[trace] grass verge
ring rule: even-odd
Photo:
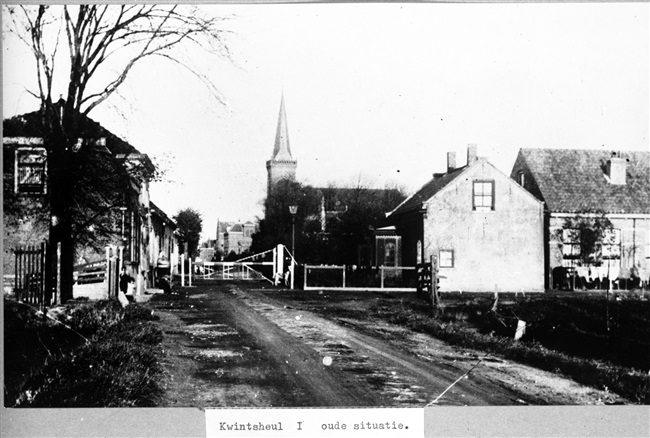
[[[5,300],[5,407],[139,407],[156,406],[163,393],[160,381],[162,370],[158,359],[161,354],[162,333],[151,310],[144,305],[132,304],[123,309],[117,301],[102,301],[94,303],[77,303],[59,309],[55,316],[56,322],[31,308],[15,301]]]
[[[452,344],[474,349],[565,376],[577,382],[596,388],[612,391],[636,403],[643,404],[650,404],[650,376],[647,372],[601,360],[592,358],[580,357],[545,347],[542,343],[534,340],[516,341],[512,338],[498,335],[493,332],[484,333],[473,324],[456,319],[457,312],[449,313],[444,310],[438,318],[433,318],[420,306],[406,305],[389,309],[383,306],[374,307],[369,310],[371,315],[395,324],[405,326],[414,331],[428,334]],[[483,319],[497,318],[495,315],[484,314]]]

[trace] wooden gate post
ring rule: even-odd
[[[434,316],[438,315],[440,308],[440,302],[438,282],[438,275],[439,277],[438,269],[438,265],[436,256],[432,255],[430,263],[431,269],[431,282],[429,287],[431,296],[433,310]]]

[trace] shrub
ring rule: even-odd
[[[32,366],[23,382],[14,382],[17,387],[9,391],[5,387],[5,405],[25,407],[106,407],[155,406],[164,392],[158,380],[163,371],[157,359],[161,354],[162,330],[151,322],[156,319],[150,309],[143,305],[133,304],[123,309],[117,301],[102,301],[94,303],[70,307],[66,313],[59,315],[69,328],[56,324],[40,325],[37,335],[41,340],[44,334],[57,333],[76,338],[76,344],[61,344],[61,348],[52,348],[59,340],[55,337],[48,338],[52,345],[46,348],[48,353],[38,366]],[[12,367],[19,367],[21,363],[13,363]],[[17,329],[12,335],[21,335]],[[19,322],[13,321],[14,326],[20,326]]]

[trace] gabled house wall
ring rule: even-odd
[[[485,292],[499,291],[504,292],[540,292],[544,290],[544,262],[543,239],[544,225],[543,204],[484,159],[476,157],[475,145],[468,148],[468,164],[461,168],[455,168],[455,155],[448,156],[448,169],[446,173],[435,174],[434,178],[396,208],[387,218],[387,223],[396,227],[396,231],[403,239],[403,264],[412,266],[421,261],[428,261],[434,255],[438,261],[442,291]],[[490,206],[483,208],[475,206],[475,183],[484,183],[492,189],[484,199],[493,200]]]
[[[543,205],[516,185],[506,176],[482,158],[458,176],[455,180],[426,203],[426,218],[424,222],[424,237],[423,248],[425,259],[431,255],[437,255],[440,267],[440,275],[446,277],[442,282],[445,290],[474,291],[543,291]],[[494,181],[494,209],[489,211],[477,211],[472,208],[473,181]],[[453,267],[444,267],[440,253],[443,249],[453,251]]]

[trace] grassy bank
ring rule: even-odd
[[[162,332],[153,322],[155,318],[151,310],[142,305],[132,304],[123,309],[117,301],[102,301],[94,303],[78,303],[59,308],[49,318],[29,307],[11,300],[4,301],[5,340],[5,380],[4,399],[6,407],[106,407],[155,406],[163,392],[159,382],[162,371],[159,361],[161,350]]]
[[[563,375],[585,385],[614,392],[636,403],[650,404],[650,303],[631,294],[608,300],[602,295],[551,296],[543,294],[522,296],[501,296],[496,308],[492,311],[493,297],[488,294],[442,294],[444,307],[435,319],[429,306],[413,294],[331,293],[282,292],[278,295],[299,303],[304,307],[329,317],[342,317],[362,319],[372,318],[408,327],[414,331],[429,334],[452,344],[478,350]],[[513,340],[519,320],[526,321],[526,332],[520,341]]]
[[[599,313],[606,314],[604,306],[596,305],[593,299],[564,299],[554,301],[545,299],[523,300],[497,307],[496,311],[485,311],[485,303],[475,302],[448,305],[437,318],[431,318],[427,306],[410,303],[394,309],[381,304],[371,309],[371,314],[384,320],[406,326],[415,331],[429,334],[455,345],[476,349],[568,377],[580,383],[600,389],[610,390],[637,403],[650,404],[650,376],[648,372],[648,341],[631,337],[645,332],[630,333],[636,318],[620,321],[616,332],[611,327],[607,336],[606,317],[599,318]],[[521,341],[514,341],[517,320],[527,321],[527,331]],[[626,307],[629,313],[638,316],[643,312],[634,312],[629,309],[644,303],[630,303]],[[647,323],[637,327],[647,329]]]

